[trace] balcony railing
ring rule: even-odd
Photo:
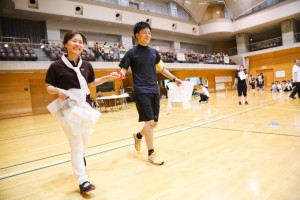
[[[274,38],[266,40],[253,43],[248,44],[250,52],[251,51],[255,51],[264,49],[271,48],[279,46],[282,46],[282,37],[276,37],[278,38]]]
[[[189,20],[189,15],[187,12],[183,11],[178,11],[177,9],[173,9],[166,7],[161,6],[148,3],[147,3],[144,1],[137,2],[133,1],[125,0],[94,0],[97,2],[102,2],[116,5],[129,8],[143,11],[148,12],[154,13],[167,16],[173,17],[186,20]]]

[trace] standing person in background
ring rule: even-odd
[[[263,91],[263,78],[261,74],[259,74],[256,79],[258,91]]]
[[[112,49],[113,53],[113,58],[115,62],[119,61],[119,49],[118,44],[115,43]]]
[[[265,82],[264,81],[264,77],[263,73],[260,73],[260,75],[262,79],[262,89],[264,92],[264,88]]]
[[[251,75],[250,74],[249,81],[249,85],[251,85],[252,92],[254,93],[255,91],[255,78]]]
[[[300,98],[300,60],[295,60],[294,63],[294,65],[292,69],[292,74],[294,86],[292,93],[289,96],[290,98],[295,99],[297,98],[295,96],[297,92],[298,94],[298,98]]]
[[[239,105],[241,105],[242,95],[244,96],[244,100],[246,105],[248,104],[247,97],[247,79],[248,75],[243,65],[240,65],[239,68],[238,72],[237,70],[234,86],[235,87],[237,85],[238,96],[239,100]]]
[[[47,93],[55,94],[62,100],[69,98],[67,90],[73,88],[82,89],[86,95],[86,101],[91,104],[91,99],[88,85],[94,87],[99,85],[107,81],[112,80],[119,76],[114,72],[107,76],[96,79],[92,65],[88,62],[81,59],[80,55],[82,52],[87,41],[85,36],[81,32],[74,30],[66,33],[63,40],[63,44],[67,51],[67,54],[62,55],[60,59],[52,63],[47,71],[45,80]],[[86,170],[86,166],[85,153],[92,133],[92,129],[85,130],[80,134],[75,134],[68,129],[63,127],[65,133],[68,139],[71,150],[71,162],[74,173],[76,175],[79,185],[80,193],[86,193],[95,189],[94,185],[90,183]]]
[[[163,75],[180,85],[182,81],[173,75],[166,69],[157,50],[148,46],[151,39],[151,26],[146,22],[137,22],[133,29],[134,36],[138,44],[136,47],[134,47],[127,51],[120,63],[119,66],[121,68],[120,73],[125,77],[127,70],[131,67],[134,85],[136,107],[139,115],[139,122],[144,122],[144,126],[140,132],[136,134],[134,132],[133,136],[135,143],[135,150],[140,151],[142,138],[144,135],[148,151],[148,161],[153,164],[158,165],[163,165],[164,161],[159,158],[157,151],[155,151],[153,143],[153,133],[154,129],[157,125],[159,116],[160,106],[160,100],[157,82],[156,71],[159,71]]]
[[[105,62],[109,60],[109,57],[110,47],[107,42],[105,42],[102,48],[104,52],[104,60]]]
[[[95,61],[99,61],[100,55],[100,47],[98,42],[97,41],[93,49],[94,53]]]

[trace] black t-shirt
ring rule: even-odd
[[[159,93],[157,84],[156,71],[156,64],[158,64],[161,58],[159,54],[156,49],[150,48],[152,47],[138,45],[126,52],[119,65],[119,67],[124,68],[128,70],[130,66],[132,71],[133,77],[135,94],[139,94],[152,93],[157,94]]]
[[[46,84],[49,84],[55,87],[56,87],[67,90],[73,88],[81,89],[80,84],[75,71],[66,66],[63,61],[60,59],[51,64],[47,71],[45,80]],[[87,82],[88,83],[90,83],[94,81],[95,77],[94,71],[90,63],[86,61],[82,61],[82,64],[80,68],[80,71],[83,76]],[[86,101],[90,104],[90,95],[87,95]],[[72,61],[69,62],[75,67],[75,63]]]
[[[80,84],[75,71],[66,66],[63,61],[60,59],[50,65],[49,69],[47,70],[45,82],[55,87],[61,88],[67,90],[71,88],[75,88],[80,89]],[[90,83],[94,81],[95,77],[94,71],[90,63],[86,61],[83,61],[80,70],[81,73],[87,82],[88,83]],[[75,63],[71,61],[70,62],[75,68]]]
[[[241,76],[244,76],[245,75],[246,77],[247,73],[246,71],[237,71],[236,76],[236,77],[238,81],[237,85],[238,83],[238,85],[243,84],[247,85],[246,84],[246,79],[247,78],[243,77],[244,78],[242,81]]]

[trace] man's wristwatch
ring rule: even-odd
[[[174,83],[176,81],[177,77],[174,76],[172,80]]]

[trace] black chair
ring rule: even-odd
[[[23,60],[23,55],[19,52],[20,53],[16,53],[15,56],[17,60]]]
[[[35,51],[31,49],[32,50],[28,50],[28,53],[31,54],[35,54]]]
[[[28,54],[28,51],[26,50],[21,50],[22,54]]]
[[[4,60],[2,61],[7,60],[8,60],[8,57],[6,52],[0,52],[0,60]]]
[[[14,49],[14,53],[17,54],[17,53],[21,53],[22,52],[18,49]]]
[[[24,54],[23,55],[25,60],[30,60],[30,54],[26,53]]]
[[[9,52],[8,55],[8,59],[11,60],[15,60],[16,58],[15,54],[13,52]]]
[[[36,61],[38,58],[36,54],[34,53],[32,54],[30,54],[30,59],[34,61]]]

